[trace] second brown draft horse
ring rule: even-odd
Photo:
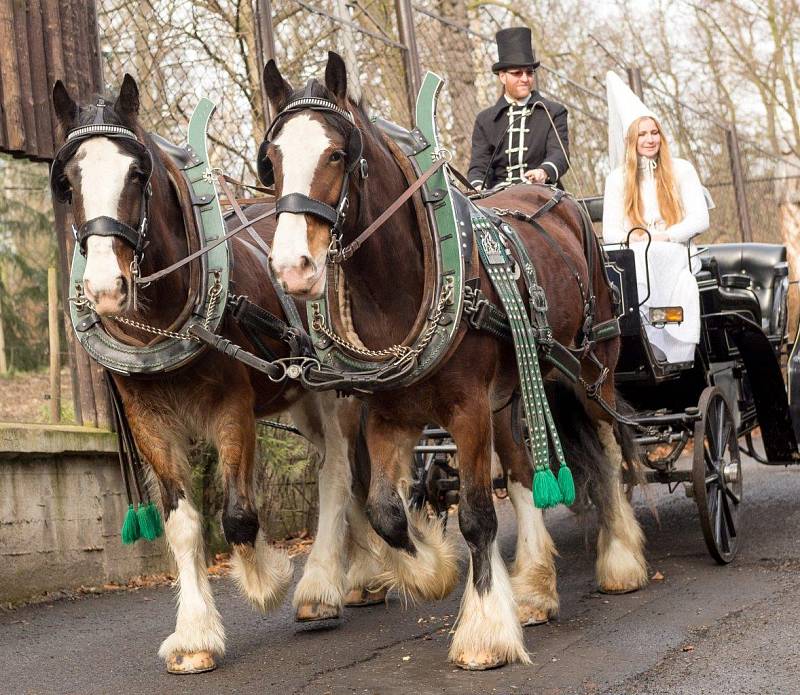
[[[525,450],[511,435],[509,404],[519,379],[512,347],[484,333],[467,330],[436,373],[411,386],[367,396],[366,440],[372,463],[366,512],[373,527],[392,549],[388,580],[414,596],[436,598],[453,585],[452,562],[438,559],[453,552],[429,526],[409,511],[406,494],[412,450],[426,422],[446,427],[457,444],[460,475],[459,525],[471,553],[469,576],[450,650],[450,659],[465,669],[485,669],[513,661],[529,662],[520,625],[540,622],[555,614],[558,606],[553,543],[531,498],[532,468]],[[409,185],[394,151],[358,104],[348,97],[348,78],[342,58],[329,52],[324,85],[311,81],[302,93],[294,92],[271,60],[264,69],[265,88],[277,114],[299,96],[317,98],[324,107],[293,108],[277,121],[263,150],[274,173],[277,196],[287,199],[278,221],[270,262],[277,276],[292,295],[308,300],[325,293],[332,224],[330,216],[317,210],[337,210],[345,186],[349,202],[345,218],[337,217],[342,245],[349,243],[397,199]],[[339,296],[344,282],[349,296],[348,315],[340,317],[350,336],[373,351],[403,343],[413,329],[426,284],[422,233],[410,200],[341,265]],[[635,590],[647,582],[642,533],[620,484],[623,454],[612,418],[594,402],[577,393],[576,423],[582,411],[592,423],[591,429],[566,426],[564,437],[590,437],[586,451],[597,451],[602,461],[569,461],[572,466],[595,471],[590,493],[600,513],[597,578],[602,590],[617,592]],[[596,297],[596,321],[613,317],[612,298],[598,266],[591,279],[582,247],[582,223],[576,205],[565,201],[540,220],[560,252],[524,223],[509,219],[523,237],[549,301],[549,321],[557,341],[568,346],[578,334],[584,318],[584,298],[560,254],[565,254]],[[497,522],[492,497],[491,464],[493,447],[509,473],[509,491],[518,519],[517,557],[510,577],[500,556],[496,542]],[[485,205],[533,213],[552,195],[545,186],[516,186],[484,200]],[[618,338],[597,345],[596,355],[609,371],[600,391],[605,403],[615,405],[613,373],[619,350]],[[351,145],[354,127],[359,129],[368,176],[359,176]],[[481,286],[495,304],[500,303],[484,270],[480,270]],[[582,373],[587,383],[596,383],[600,369],[586,363]]]

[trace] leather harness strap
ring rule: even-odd
[[[247,225],[246,229],[251,237],[266,255],[269,259],[271,252],[270,247],[256,232],[227,185],[224,175],[219,174],[217,178],[222,191],[228,198],[229,202],[238,218],[242,223]],[[296,307],[293,301],[286,293],[269,268],[267,273],[277,297],[290,324],[296,328],[302,328],[302,323]],[[281,211],[276,208],[276,214]]]
[[[158,280],[171,273],[195,259],[207,253],[211,250],[224,243],[251,225],[263,219],[265,219],[275,214],[275,207],[258,216],[235,228],[210,244],[169,266],[148,276],[140,277],[136,279],[136,284],[144,284]]]
[[[338,252],[332,255],[331,259],[335,262],[346,260],[351,257],[370,236],[376,231],[418,190],[440,169],[448,162],[442,157],[429,169],[417,179],[371,224],[352,242]]]

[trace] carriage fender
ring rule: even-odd
[[[772,345],[759,325],[736,313],[720,313],[704,317],[707,326],[722,328],[739,351],[749,379],[768,462],[772,464],[800,463],[796,435],[780,365]]]

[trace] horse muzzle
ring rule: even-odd
[[[94,311],[101,316],[108,316],[122,313],[129,308],[129,299],[128,284],[124,276],[120,275],[110,285],[106,283],[96,289],[90,278],[84,277],[83,286],[84,294],[91,304]]]
[[[285,292],[293,296],[305,299],[312,299],[320,297],[325,287],[325,265],[317,263],[307,255],[303,255],[296,263],[275,264],[270,258],[270,266],[274,275],[280,282]]]

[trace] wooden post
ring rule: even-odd
[[[630,88],[642,101],[643,99],[643,87],[640,68],[637,65],[626,69]]]
[[[61,404],[60,369],[61,365],[60,354],[60,335],[58,315],[58,288],[56,267],[48,267],[48,317],[50,364],[50,422],[55,424],[60,422]]]
[[[63,205],[54,201],[53,207],[55,220],[54,231],[57,238],[59,254],[59,268],[61,275],[61,292],[64,321],[70,352],[73,393],[73,401],[76,423],[80,425],[88,424],[96,427],[96,415],[91,378],[88,372],[88,355],[74,338],[72,325],[68,310],[69,271],[74,240],[69,231],[70,219],[67,208]]]
[[[411,0],[396,0],[396,10],[399,38],[404,45],[403,58],[410,118],[413,123],[416,107],[416,98],[420,88],[422,79],[413,20],[413,11]]]
[[[738,138],[735,124],[732,123],[726,134],[733,183],[741,237],[742,242],[752,242],[753,238],[748,206]]]
[[[0,374],[5,375],[8,371],[8,364],[6,359],[5,346],[5,340],[2,309],[2,304],[0,301]],[[0,284],[0,288],[2,288],[2,284]]]
[[[359,69],[353,29],[349,24],[342,23],[338,29],[341,40],[339,44],[342,48],[342,52],[348,75],[357,75],[361,74]],[[334,15],[339,18],[345,21],[352,21],[346,5],[345,0],[336,0],[334,7]],[[361,90],[359,80],[353,80],[348,89],[349,94],[353,97],[356,102],[361,101]]]
[[[272,22],[271,0],[254,0],[254,14],[256,22],[256,49],[259,56],[259,77],[265,122],[265,128],[271,122],[274,115],[271,108],[260,73],[267,62],[275,57],[274,36]]]
[[[26,148],[25,123],[19,65],[15,42],[4,39],[0,44],[0,81],[2,85],[3,105],[5,126],[6,146],[10,151],[24,152]],[[15,36],[13,7],[11,2],[3,1],[0,5],[0,37],[10,37]]]

